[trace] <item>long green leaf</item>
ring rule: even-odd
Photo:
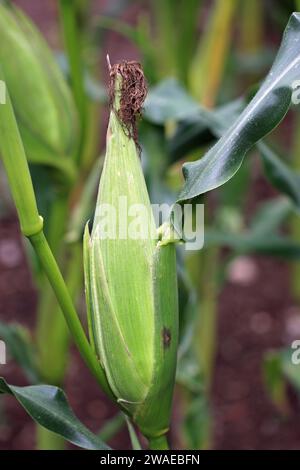
[[[235,250],[240,253],[254,253],[281,257],[285,259],[296,260],[300,260],[300,245],[286,237],[280,236],[281,235],[254,237],[249,237],[241,235],[231,236],[225,233],[218,233],[207,230],[207,245],[220,246],[226,246]]]
[[[93,450],[107,450],[109,448],[101,439],[86,428],[77,418],[70,407],[64,392],[57,387],[46,385],[38,385],[21,387],[10,385],[2,378],[0,378],[0,393],[7,393],[13,395],[33,419],[38,423],[51,431],[60,435],[70,442],[82,448]]]
[[[129,418],[125,415],[127,427],[128,427],[128,430],[133,450],[142,450],[141,445],[138,439],[137,435],[133,426],[131,423]]]
[[[217,143],[202,159],[192,163],[184,164],[183,171],[186,182],[178,201],[185,201],[218,187],[228,181],[236,172],[239,168],[247,151],[259,140],[273,129],[284,117],[290,106],[293,89],[293,82],[299,77],[300,53],[299,45],[300,33],[300,13],[293,13],[286,28],[281,46],[270,72],[257,93],[239,117]]]

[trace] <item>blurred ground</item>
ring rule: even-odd
[[[284,418],[271,403],[265,391],[262,378],[262,359],[266,351],[289,344],[293,338],[289,335],[292,329],[300,337],[299,315],[300,308],[294,305],[289,294],[289,269],[287,263],[263,257],[253,257],[239,260],[231,269],[230,276],[220,296],[219,307],[218,347],[213,386],[212,406],[214,418],[214,428],[213,449],[299,449],[300,428],[299,413],[299,400],[290,392],[289,411]],[[31,328],[34,324],[36,299],[34,289],[24,254],[24,249],[15,215],[8,214],[0,219],[0,320],[7,322],[19,322]],[[79,418],[92,430],[97,431],[105,421],[116,412],[116,408],[105,401],[92,378],[75,351],[73,351],[67,380],[66,389],[70,402]],[[15,401],[9,397],[0,402],[0,449],[34,449],[34,425],[31,420]],[[57,46],[56,6],[54,1],[35,2],[28,0],[17,0],[18,4],[38,23],[52,45]],[[273,195],[271,188],[261,178],[257,178],[250,199],[250,211],[259,202]],[[17,367],[11,361],[5,366],[0,366],[0,371],[10,383],[24,384],[24,378]],[[118,54],[117,60],[123,53],[129,58],[134,57],[134,51],[121,49],[125,47],[121,40],[112,38],[107,46],[111,55]],[[130,448],[127,433],[123,430],[111,443],[113,447],[121,449]],[[99,8],[109,2],[99,1]],[[180,446],[179,442],[174,442],[174,446]],[[176,419],[173,424],[176,429]]]

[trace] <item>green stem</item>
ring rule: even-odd
[[[31,178],[22,140],[19,131],[8,91],[6,88],[6,103],[0,105],[0,153],[7,176],[10,188],[16,207],[18,214],[22,232],[25,236],[29,236],[43,229],[43,221],[38,212],[36,201]],[[5,77],[0,66],[0,79],[5,82]]]
[[[76,2],[68,0],[60,0],[60,14],[65,46],[67,52],[69,63],[72,89],[75,102],[76,103],[79,115],[81,127],[81,145],[76,158],[80,159],[82,146],[85,139],[87,111],[87,103],[84,84],[84,70],[81,49],[82,51],[80,34],[78,26],[77,9]]]
[[[60,271],[43,232],[43,221],[38,213],[34,191],[26,157],[23,145],[8,92],[6,89],[6,104],[0,106],[0,152],[18,214],[20,222],[22,233],[28,237],[51,284],[66,320],[74,340],[83,358],[107,395],[113,397],[104,372],[88,341]],[[4,78],[2,72],[0,67],[0,79]]]
[[[149,438],[149,449],[154,450],[169,450],[169,447],[166,435],[162,435],[160,436]]]
[[[240,50],[243,54],[247,55],[253,54],[257,54],[261,48],[263,44],[263,8],[264,6],[261,0],[253,0],[249,2],[243,2],[241,6],[240,17],[241,31],[240,46]]]
[[[42,380],[47,383],[59,386],[63,385],[67,365],[69,357],[70,333],[61,310],[57,304],[53,291],[48,281],[39,306],[38,322],[36,332],[39,360],[39,367]],[[76,298],[82,278],[81,261],[81,245],[78,243],[71,246],[68,252],[68,261],[66,269],[66,284],[72,298]],[[37,425],[37,431],[36,435],[37,443],[37,449],[42,450],[63,449],[66,441],[61,437]]]
[[[125,415],[121,412],[120,412],[112,418],[105,423],[99,432],[99,436],[102,440],[106,442],[108,441],[116,435],[124,426],[126,421],[125,419]]]
[[[160,46],[156,48],[159,53],[157,57],[160,65],[159,69],[163,69],[164,75],[176,75],[177,56],[176,58],[177,51],[176,44],[176,32],[174,26],[175,19],[174,16],[174,6],[172,0],[154,0],[153,5],[153,9],[155,16],[155,21],[157,29],[157,44]]]
[[[295,172],[299,172],[300,168],[300,133],[299,135],[300,127],[300,115],[297,111],[295,126],[294,139],[292,151],[292,165]],[[291,263],[291,291],[293,297],[296,302],[300,302],[300,265],[299,261],[295,261]],[[300,218],[298,213],[293,213],[290,218],[290,230],[293,241],[300,242]]]
[[[212,108],[217,100],[219,90],[224,71],[229,48],[232,40],[234,14],[238,3],[237,0],[216,0],[209,20],[207,28],[199,43],[194,59],[190,67],[189,74],[189,81],[190,89],[193,94],[204,106]]]
[[[216,348],[216,335],[217,313],[217,303],[218,287],[217,282],[218,250],[216,247],[209,247],[200,252],[201,259],[200,263],[201,267],[201,281],[199,286],[200,308],[198,326],[195,337],[195,344],[198,345],[198,353],[205,379],[207,392],[209,393],[213,373]]]
[[[39,291],[39,299],[37,319],[35,334],[37,347],[39,371],[41,379],[47,383],[58,386],[62,386],[64,379],[69,355],[68,355],[70,335],[65,319],[57,303],[55,296],[46,276],[42,275]],[[68,201],[69,199],[67,191],[60,191],[57,195],[52,205],[50,215],[46,225],[48,242],[54,256],[61,258],[60,255],[64,248],[64,236],[68,210]],[[36,448],[42,450],[47,449],[51,450],[56,449],[63,449],[65,445],[65,440],[61,437],[48,431],[44,428],[36,425]],[[69,272],[67,274],[66,283],[72,298],[75,292],[70,289]],[[73,260],[71,256],[69,263]]]
[[[50,285],[47,284],[39,306],[38,322],[36,332],[39,356],[39,363],[41,375],[46,382],[56,385],[62,385],[68,360],[69,334],[65,319],[57,303]],[[78,243],[69,247],[67,255],[68,260],[65,271],[66,284],[71,297],[76,299],[77,294],[80,288],[82,278],[81,259],[81,245]]]
[[[197,307],[198,313],[193,336],[193,347],[197,360],[200,364],[201,376],[201,387],[203,382],[207,412],[205,418],[200,406],[193,412],[201,416],[201,424],[202,428],[199,437],[200,445],[202,449],[206,449],[210,447],[212,435],[211,433],[212,429],[211,420],[209,416],[208,410],[210,399],[210,392],[215,360],[216,342],[217,306],[218,284],[218,266],[217,262],[219,254],[218,248],[214,247],[209,247],[190,256],[187,261],[187,268],[195,286],[197,291]],[[189,403],[194,396],[190,392],[188,396]]]
[[[189,2],[178,2],[178,12],[177,18],[180,18],[180,26],[177,35],[177,42],[176,46],[178,69],[178,78],[188,87],[188,70],[194,54],[196,46],[196,42],[198,34],[197,30],[199,22],[199,10],[202,6],[202,2],[198,0],[189,0]]]
[[[93,374],[97,379],[105,393],[112,398],[112,393],[107,382],[105,375],[96,356],[94,354],[83,329],[80,321],[78,317],[69,293],[57,264],[48,244],[43,231],[29,237],[31,243],[44,269],[62,310],[75,343],[77,346],[83,358]]]
[[[69,339],[69,332],[65,320],[59,307],[57,304],[55,296],[46,276],[44,275],[41,280],[39,292],[39,300],[36,331],[36,338],[38,350],[40,372],[43,379],[48,383],[55,385],[62,386],[67,360],[67,354]],[[49,218],[47,221],[46,230],[48,243],[54,256],[60,259],[65,247],[63,242],[68,209],[68,194],[65,192],[60,192],[57,196],[52,206]],[[69,288],[68,279],[66,283]],[[69,289],[72,299],[73,296]]]
[[[50,431],[47,429],[37,424],[36,428],[37,432],[37,450],[64,450],[65,446],[65,440],[59,435]]]

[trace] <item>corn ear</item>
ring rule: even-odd
[[[168,431],[176,365],[178,319],[176,265],[174,244],[160,245],[156,233],[154,219],[135,141],[127,132],[117,113],[120,102],[115,102],[115,107],[111,112],[107,135],[107,144],[106,157],[100,183],[92,234],[86,226],[84,241],[84,248],[86,291],[89,329],[93,346],[107,377],[108,382],[117,402],[131,417],[147,437],[158,436]],[[119,210],[121,198],[126,198],[128,208],[140,203],[146,209],[148,230],[146,237],[135,238],[119,236],[124,215],[130,219],[126,211]],[[116,237],[99,237],[100,208],[109,203],[109,209],[105,222],[108,229],[116,227]],[[115,83],[120,83],[120,76]]]

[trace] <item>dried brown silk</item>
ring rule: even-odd
[[[141,150],[138,142],[137,121],[141,114],[142,107],[147,94],[147,86],[141,64],[135,61],[123,61],[123,62],[115,64],[110,68],[110,83],[109,88],[110,106],[115,112],[126,134],[129,137],[133,139],[139,151]],[[115,83],[117,75],[122,76],[120,94],[120,106],[118,110],[114,109],[115,95]]]

